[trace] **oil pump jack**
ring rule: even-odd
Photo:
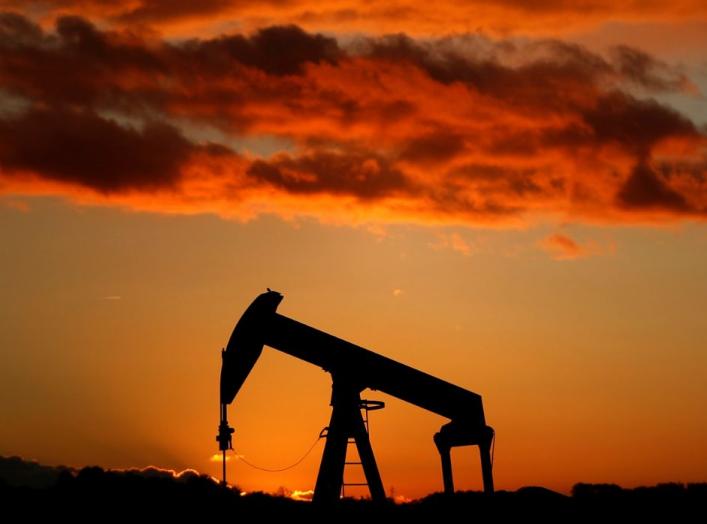
[[[313,496],[313,503],[330,504],[339,500],[343,479],[348,439],[355,441],[372,500],[385,501],[385,493],[361,411],[365,404],[360,395],[364,389],[378,390],[449,419],[434,436],[433,440],[440,454],[445,494],[454,492],[451,458],[451,448],[456,446],[479,445],[484,491],[493,494],[491,447],[495,433],[485,422],[481,396],[435,377],[279,314],[275,311],[284,296],[269,289],[251,303],[237,323],[222,355],[220,382],[220,422],[217,440],[224,457],[224,482],[226,450],[232,449],[233,428],[228,425],[227,407],[234,399],[260,355],[265,345],[320,367],[332,376],[331,418],[326,433],[326,442]]]

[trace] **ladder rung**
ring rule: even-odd
[[[363,463],[361,462],[345,462],[345,465],[360,465]]]

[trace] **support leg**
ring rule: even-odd
[[[368,435],[360,409],[361,402],[359,388],[347,381],[337,381],[335,378],[332,390],[332,403],[333,409],[325,446],[313,497],[313,502],[320,505],[330,505],[339,500],[342,487],[348,441],[350,437],[354,437],[372,499],[378,502],[385,501],[385,493]]]
[[[370,442],[369,436],[366,430],[360,411],[357,405],[355,414],[353,414],[353,433],[370,492],[372,500],[378,502],[382,502],[386,499],[384,489],[373,451]]]
[[[491,456],[491,447],[493,439],[492,433],[490,437],[479,444],[481,462],[484,492],[487,494],[493,494],[494,490]]]
[[[444,442],[444,437],[439,433],[434,436],[434,441],[440,454],[441,460],[444,490],[444,494],[454,494],[454,485],[451,461],[451,447]]]
[[[344,406],[334,403],[325,446],[313,497],[313,503],[323,505],[329,505],[338,501],[343,480],[344,467],[348,436],[350,429],[350,415]]]

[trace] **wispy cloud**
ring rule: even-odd
[[[555,233],[543,239],[540,244],[552,257],[558,260],[569,260],[579,258],[586,255],[585,250],[575,241],[571,238],[563,234]]]
[[[554,233],[544,238],[538,243],[540,247],[556,260],[572,260],[592,256],[609,254],[614,252],[616,248],[614,242],[604,243],[600,243],[594,240],[590,240],[580,243],[569,236],[561,233]]]
[[[436,250],[441,250],[448,249],[466,256],[470,256],[474,251],[474,247],[471,242],[467,240],[460,234],[456,232],[449,233],[438,233],[436,241],[429,244],[430,247]]]

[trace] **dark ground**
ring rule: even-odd
[[[334,508],[322,510],[307,502],[298,502],[282,497],[258,493],[241,496],[237,489],[222,487],[207,476],[194,473],[176,477],[162,470],[106,471],[95,466],[80,469],[46,467],[17,458],[0,458],[0,502],[4,515],[14,515],[5,522],[34,521],[39,518],[97,522],[120,520],[140,521],[149,520],[205,521],[211,519],[227,522],[281,522],[285,520],[343,522],[449,522],[650,522],[707,522],[707,483],[683,485],[675,483],[631,489],[608,484],[576,484],[570,497],[539,487],[527,487],[514,492],[501,491],[490,497],[477,492],[460,492],[452,496],[434,494],[410,503],[377,505],[366,501],[344,500]]]

